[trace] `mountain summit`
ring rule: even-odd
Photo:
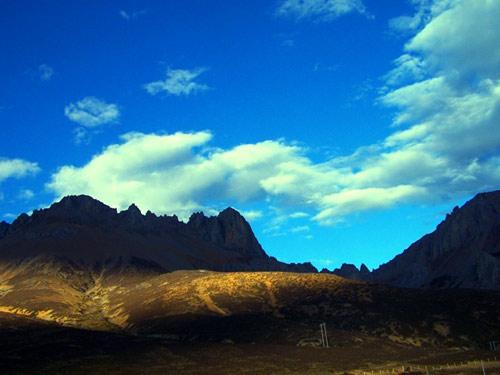
[[[133,204],[126,210],[120,212],[89,196],[80,195],[66,197],[45,209],[34,211],[32,215],[22,214],[10,225],[4,222],[0,224],[0,259],[4,261],[29,259],[41,256],[67,260],[82,265],[102,266],[117,265],[136,268],[139,263],[143,267],[165,271],[197,269],[205,269],[217,271],[281,271],[314,272],[317,270],[310,264],[288,264],[280,262],[266,254],[257,240],[249,224],[240,213],[232,208],[227,208],[214,217],[207,217],[202,213],[193,214],[188,223],[184,223],[175,216],[158,216],[148,211],[145,215]]]

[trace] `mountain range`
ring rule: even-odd
[[[22,214],[10,225],[4,222],[0,223],[0,261],[24,260],[41,256],[67,260],[83,266],[103,267],[107,270],[126,267],[159,273],[177,270],[203,269],[217,271],[270,271],[317,272],[310,263],[300,264],[287,264],[267,255],[257,240],[248,222],[235,209],[227,208],[214,217],[207,217],[202,213],[194,213],[186,224],[174,216],[158,216],[148,211],[144,216],[135,205],[131,205],[128,209],[120,212],[88,196],[68,196],[46,209],[36,210],[30,215]]]
[[[221,211],[217,216],[209,217],[200,212],[192,214],[187,223],[182,222],[175,216],[158,216],[148,211],[144,216],[133,203],[127,210],[119,212],[91,197],[82,195],[66,197],[46,209],[36,210],[30,215],[22,214],[11,224],[0,222],[0,261],[8,262],[25,260],[39,257],[70,261],[81,266],[101,267],[107,271],[126,268],[147,272],[160,273],[182,270],[202,269],[216,271],[264,271],[317,272],[316,268],[309,263],[287,264],[267,255],[256,238],[249,224],[239,212],[231,208]],[[500,289],[500,190],[487,193],[480,193],[460,208],[456,207],[434,231],[418,240],[394,259],[370,272],[364,264],[359,269],[350,263],[330,272],[345,278],[412,288],[429,287],[449,288],[454,287],[485,289]]]

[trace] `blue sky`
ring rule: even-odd
[[[86,193],[122,210],[134,201],[141,209],[189,217],[190,212],[203,210],[211,215],[230,204],[248,217],[267,252],[285,261],[312,261],[318,267],[335,267],[345,262],[375,266],[387,261],[440,222],[447,211],[478,193],[500,187],[500,25],[500,2],[489,0],[281,0],[277,1],[71,1],[0,1],[0,16],[0,220],[12,221],[19,213],[47,205],[67,194]]]

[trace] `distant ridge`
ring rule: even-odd
[[[227,208],[214,217],[207,217],[202,213],[194,213],[187,223],[180,222],[176,216],[158,216],[148,211],[144,216],[134,203],[126,210],[120,212],[89,196],[80,195],[67,197],[45,209],[35,210],[32,215],[22,214],[11,224],[0,222],[0,260],[4,261],[30,259],[41,256],[67,260],[84,265],[104,265],[119,264],[123,267],[137,264],[146,265],[153,270],[172,271],[177,270],[204,269],[218,271],[273,271],[318,272],[310,263],[298,264],[287,264],[267,255],[257,240],[249,224],[240,213],[232,208]]]
[[[359,270],[355,265],[351,264],[343,263],[340,268],[337,268],[330,272],[326,269],[324,269],[320,272],[325,273],[332,273],[338,276],[354,280],[361,280],[366,281],[370,279],[370,272],[365,264],[361,264]]]

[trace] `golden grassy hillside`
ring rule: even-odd
[[[306,274],[275,272],[248,272],[222,273],[203,271],[179,271],[162,274],[143,274],[126,271],[110,273],[104,270],[83,269],[62,263],[31,260],[14,265],[6,263],[0,267],[0,312],[58,324],[69,327],[145,335],[162,335],[178,341],[193,340],[217,341],[226,339],[235,342],[275,341],[294,345],[308,337],[316,337],[319,322],[326,322],[329,329],[347,333],[348,342],[354,342],[360,334],[412,346],[436,346],[475,347],[487,341],[500,329],[500,299],[498,293],[461,290],[429,290],[401,289],[347,280],[331,274]]]

